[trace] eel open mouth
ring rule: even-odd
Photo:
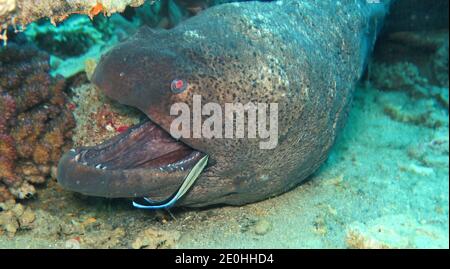
[[[150,197],[158,199],[163,199],[172,194],[181,184],[191,168],[205,155],[176,140],[165,131],[150,120],[146,120],[121,134],[96,146],[74,149],[64,155],[61,159],[58,166],[58,182],[66,189],[89,195],[105,197]]]

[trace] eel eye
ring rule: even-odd
[[[172,81],[171,86],[171,91],[176,94],[180,93],[186,90],[188,85],[187,82],[181,79],[176,79]]]

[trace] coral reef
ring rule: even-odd
[[[137,7],[143,5],[146,0],[82,0],[68,1],[42,0],[38,1],[24,0],[0,0],[0,34],[3,32],[0,36],[0,40],[7,40],[6,30],[12,25],[14,29],[26,27],[29,24],[42,18],[49,18],[52,24],[64,21],[71,15],[76,14],[83,14],[88,15],[91,19],[100,14],[110,16],[115,13],[121,12],[125,12],[127,7]],[[233,2],[233,0],[201,0],[197,1],[175,0],[152,0],[147,2],[148,9],[143,13],[151,21],[153,25],[172,26],[187,17],[195,14],[201,10],[209,6],[229,2]],[[161,24],[161,18],[165,19]]]
[[[65,1],[43,0],[39,1],[21,0],[0,0],[0,25],[6,26],[15,23],[25,25],[42,18],[49,18],[54,22],[62,21],[72,14],[85,14],[91,17],[91,18],[101,13],[108,15],[119,12],[124,12],[127,6],[136,7],[143,5],[146,0],[85,0]],[[189,8],[189,11],[194,13],[207,6],[229,2],[233,2],[233,0],[201,0],[197,1],[175,0],[153,0],[148,1],[151,5],[164,6],[168,4],[175,9],[172,13],[180,12],[174,5]]]
[[[0,17],[3,16],[7,15],[10,12],[14,10],[15,10],[16,6],[16,0],[0,0]]]
[[[51,75],[55,75],[59,74],[67,78],[84,71],[86,61],[97,61],[108,49],[135,32],[138,28],[144,24],[153,27],[171,28],[183,20],[210,6],[232,1],[230,0],[205,0],[199,1],[163,0],[155,2],[147,2],[141,7],[134,9],[130,8],[121,14],[114,14],[108,18],[101,14],[92,18],[82,15],[73,15],[68,18],[62,23],[56,26],[47,20],[42,20],[29,24],[25,29],[24,33],[28,40],[34,43],[41,49],[50,54]]]
[[[378,63],[374,64],[371,71],[375,74],[377,74],[373,77],[372,81],[375,85],[381,89],[388,90],[401,90],[408,91],[412,96],[420,97],[427,96],[428,89],[426,87],[428,83],[428,80],[420,75],[420,72],[417,66],[409,62],[400,62],[394,64]]]
[[[95,25],[87,16],[72,16],[63,23],[57,26],[52,25],[48,22],[33,23],[28,26],[25,32],[28,38],[36,44],[40,49],[44,50],[50,54],[58,57],[64,59],[75,56],[79,56],[87,52],[87,50],[95,44],[99,43],[108,38],[111,33],[110,27],[103,27],[106,23],[104,17],[99,17],[94,20],[97,22],[98,27],[95,27]],[[98,22],[100,20],[103,22]]]
[[[84,71],[84,62],[90,59],[98,60],[103,53],[109,48],[135,31],[139,24],[137,21],[131,22],[119,15],[114,15],[108,19],[103,16],[98,16],[91,20],[86,16],[76,15],[66,20],[61,25],[55,26],[48,22],[43,21],[30,24],[24,32],[27,39],[35,44],[41,49],[50,54],[51,75],[61,75],[67,78]]]
[[[61,78],[52,78],[49,74],[48,55],[31,46],[26,45],[20,46],[11,44],[0,50],[0,108],[0,201],[8,200],[13,198],[24,199],[32,196],[35,191],[33,184],[44,183],[46,179],[51,173],[52,167],[58,160],[62,152],[69,149],[71,145],[72,128],[76,125],[68,105],[66,96],[64,92],[66,82]]]
[[[448,30],[424,32],[401,32],[391,33],[386,36],[381,37],[380,45],[376,47],[375,53],[376,62],[370,66],[370,74],[376,74],[373,81],[377,87],[391,89],[395,88],[400,89],[407,87],[424,87],[431,85],[448,88],[449,83],[448,72],[448,66],[449,34]],[[420,89],[411,89],[414,91],[423,91]]]
[[[448,30],[424,32],[398,32],[382,37],[382,47],[378,46],[375,52],[375,61],[369,65],[368,71],[369,79],[373,86],[387,93],[383,96],[377,99],[382,104],[384,113],[396,121],[437,129],[448,126],[449,95],[448,60],[448,40],[449,34]]]
[[[92,17],[101,13],[109,15],[118,12],[123,12],[128,5],[135,7],[142,5],[145,0],[82,0],[68,1],[42,0],[38,1],[22,0],[0,0],[0,29],[6,29],[8,25],[26,25],[41,18],[50,18],[52,22],[56,23],[65,19],[71,14],[85,14]]]
[[[92,146],[100,143],[124,131],[129,127],[138,123],[142,114],[134,108],[124,106],[107,98],[101,91],[91,84],[86,84],[72,90],[74,95],[72,99],[72,103],[76,104],[73,111],[77,124],[73,134],[74,147],[83,145],[88,146]]]
[[[19,229],[24,230],[32,228],[36,217],[35,214],[30,207],[26,207],[21,204],[17,204],[12,200],[7,201],[9,202],[4,203],[0,203],[0,235],[6,232],[8,237],[13,237]]]

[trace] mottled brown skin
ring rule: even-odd
[[[238,205],[258,201],[287,191],[306,179],[323,163],[345,120],[354,85],[362,72],[364,59],[375,33],[371,29],[371,12],[365,1],[350,1],[337,7],[330,1],[285,1],[281,3],[252,3],[229,4],[211,8],[170,30],[154,30],[144,27],[137,34],[108,52],[101,60],[93,76],[93,82],[109,96],[121,103],[136,107],[146,114],[151,120],[169,133],[171,121],[176,117],[169,115],[170,107],[173,103],[184,102],[192,106],[192,95],[197,94],[202,95],[202,104],[213,102],[222,104],[229,102],[279,103],[279,135],[278,146],[271,150],[260,150],[259,139],[181,139],[185,144],[210,155],[210,164],[184,198],[176,205],[201,206],[220,203]],[[171,93],[170,84],[175,79],[183,79],[189,83],[188,89],[180,94]],[[157,182],[173,190],[182,183],[181,177],[179,181]],[[171,192],[162,192],[160,198],[170,196]],[[87,181],[80,170],[79,178]],[[124,185],[131,178],[124,177]],[[162,188],[156,184],[152,188]]]

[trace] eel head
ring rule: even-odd
[[[173,138],[170,133],[170,124],[177,115],[169,115],[172,104],[180,102],[189,103],[194,93],[200,88],[196,82],[198,78],[191,75],[198,64],[193,54],[186,53],[186,47],[166,42],[174,36],[168,31],[156,31],[149,28],[142,28],[139,33],[111,50],[104,55],[97,66],[91,81],[111,98],[123,104],[138,108],[148,116],[147,120],[123,133],[97,146],[74,149],[64,155],[59,162],[58,171],[58,181],[64,188],[88,195],[114,198],[119,197],[150,197],[157,199],[166,198],[176,191],[190,170],[205,154],[209,148],[206,140],[201,141],[178,139]]]

